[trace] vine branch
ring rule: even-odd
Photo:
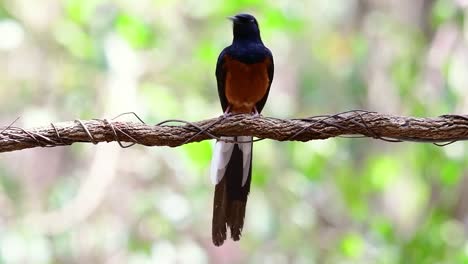
[[[468,139],[468,115],[444,115],[432,118],[422,118],[398,116],[360,110],[354,110],[332,115],[324,115],[298,119],[279,119],[275,118],[242,114],[210,119],[193,123],[181,120],[168,120],[155,125],[149,125],[144,123],[135,115],[141,122],[127,122],[104,119],[82,120],[54,123],[47,126],[28,129],[17,127],[12,124],[5,127],[0,127],[0,152],[6,152],[38,147],[52,147],[68,145],[78,142],[96,143],[117,141],[123,148],[137,144],[148,146],[166,146],[175,147],[188,143],[211,139],[220,139],[220,136],[252,136],[262,139],[271,139],[281,141],[306,141],[339,137],[367,137],[394,142],[409,141],[434,143],[440,145]]]

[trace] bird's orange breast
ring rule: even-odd
[[[226,70],[225,89],[225,94],[228,102],[231,106],[231,112],[236,113],[252,113],[256,103],[258,103],[266,94],[270,84],[268,73],[268,68],[272,62],[270,58],[266,58],[263,62],[252,64],[246,64],[233,59],[228,54],[225,58],[225,62],[224,66]]]

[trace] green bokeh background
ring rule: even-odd
[[[0,263],[468,263],[468,204],[467,145],[461,141],[443,148],[428,144],[406,143],[393,144],[370,139],[347,139],[339,138],[305,143],[262,141],[255,144],[253,179],[243,237],[239,243],[227,242],[221,249],[211,245],[212,186],[208,177],[213,142],[206,141],[177,148],[137,146],[122,150],[116,143],[26,150],[0,154]],[[238,1],[118,0],[0,0],[0,124],[7,125],[20,116],[17,126],[29,127],[67,120],[113,117],[132,110],[150,124],[171,118],[195,121],[218,116],[221,110],[217,96],[214,70],[218,53],[232,41],[231,24],[225,17],[241,12],[249,12],[257,16],[264,41],[275,56],[275,79],[263,115],[281,118],[303,117],[359,109],[402,115],[433,116],[449,113],[466,113],[468,109],[468,75],[467,2],[460,0],[320,0],[286,1],[247,0]]]

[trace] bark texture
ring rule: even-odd
[[[56,123],[47,126],[28,129],[20,128],[11,125],[0,129],[0,152],[6,152],[37,147],[50,147],[70,145],[76,142],[98,143],[116,141],[124,147],[125,142],[140,144],[147,146],[166,146],[175,147],[192,142],[197,142],[208,139],[215,139],[221,136],[252,136],[281,141],[307,141],[349,135],[368,137],[390,141],[409,141],[439,143],[444,142],[450,142],[468,139],[468,115],[445,115],[433,118],[424,118],[397,116],[365,111],[356,110],[332,115],[315,116],[301,119],[280,119],[267,117],[246,115],[235,115],[227,117],[220,117],[192,123],[179,120],[169,120],[156,125],[131,122],[112,121],[107,119],[82,121],[80,120]]]

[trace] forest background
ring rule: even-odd
[[[371,139],[336,139],[303,143],[265,140],[254,145],[253,179],[243,236],[239,243],[228,242],[219,249],[211,244],[211,223],[213,187],[208,179],[213,141],[188,144],[178,148],[137,146],[122,150],[116,143],[26,150],[0,154],[0,263],[247,263],[468,263],[468,194],[467,145],[461,141],[445,147],[418,143],[389,143]],[[17,126],[29,127],[76,119],[111,118],[123,112],[133,111],[150,124],[173,118],[196,121],[221,115],[214,74],[217,55],[232,39],[231,23],[226,17],[241,12],[253,13],[259,22],[264,43],[272,50],[275,60],[275,77],[263,115],[281,118],[304,117],[360,109],[392,114],[425,117],[453,113],[462,114],[468,112],[468,25],[466,21],[468,0],[320,0],[286,1],[247,0],[238,1],[120,0],[0,0],[0,125],[7,125],[20,116]]]

